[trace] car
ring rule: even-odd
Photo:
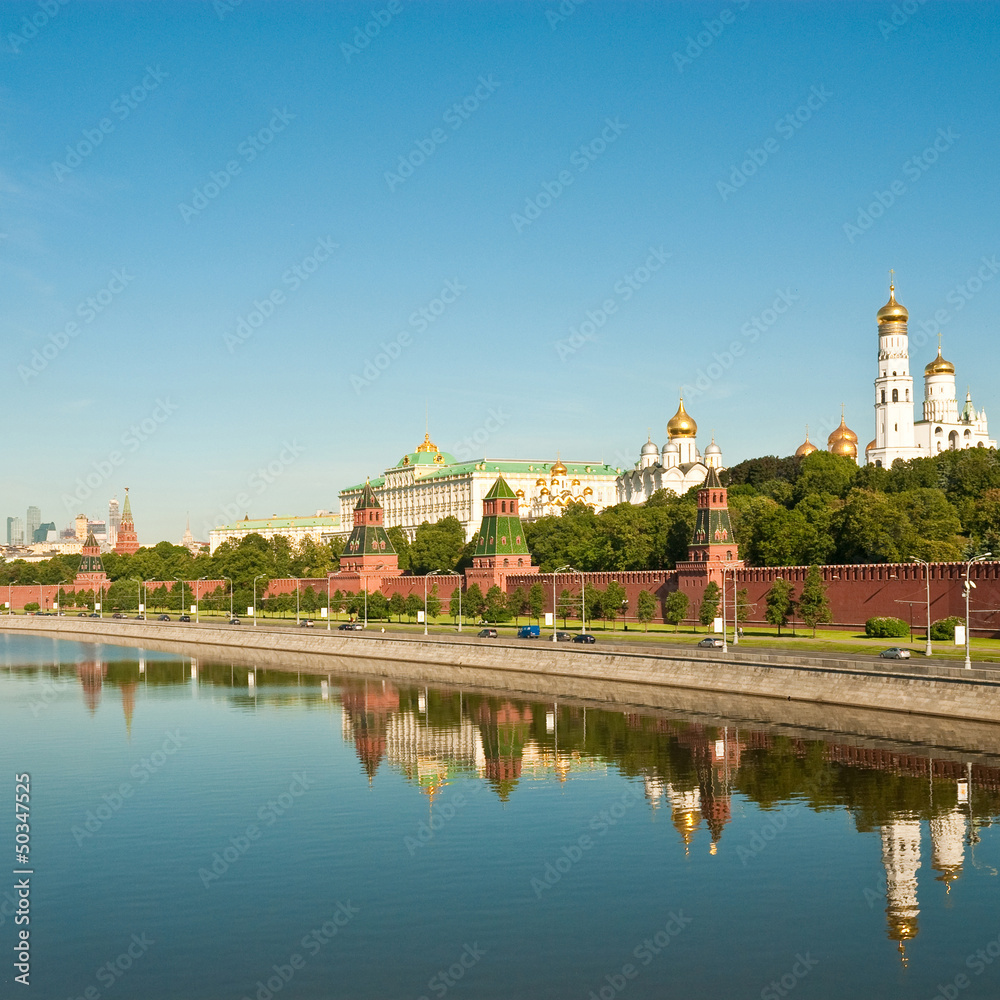
[[[364,625],[360,622],[346,622],[338,626],[338,630],[364,630]]]
[[[229,620],[229,624],[234,625],[241,625],[241,621],[238,617],[234,617]]]
[[[498,633],[495,628],[483,628],[477,633],[477,637],[486,638],[498,638]]]
[[[573,641],[574,637],[572,633],[564,631],[557,631],[555,634],[556,641],[561,641],[559,642],[568,641]]]
[[[179,616],[178,621],[183,622],[191,622],[191,617],[187,614],[183,614]]]
[[[123,613],[115,612],[112,616],[113,619],[123,619],[126,617]]]
[[[140,620],[144,621],[145,619],[145,615],[140,613],[135,616],[134,615],[134,620]]]
[[[581,633],[574,636],[572,641],[576,643],[592,644],[596,642],[596,638],[591,634],[585,633]]]
[[[722,648],[723,642],[721,638],[715,637],[706,637],[698,643],[698,647],[707,648]]]
[[[314,621],[310,619],[306,619],[299,622],[299,627],[306,628],[314,628]]]
[[[77,612],[77,617],[81,617],[83,618],[87,617],[87,613],[85,612],[79,612],[78,614]]]
[[[880,658],[895,659],[907,659],[911,658],[911,654],[910,649],[898,647],[891,647],[879,653]]]
[[[102,617],[99,613],[95,612],[94,613],[90,613],[89,616],[91,618],[98,618]]]
[[[170,615],[165,613],[158,616],[158,621],[171,621]]]

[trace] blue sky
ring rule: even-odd
[[[635,461],[648,429],[660,445],[682,385],[704,448],[713,429],[727,462],[796,449],[807,423],[822,440],[839,419],[841,402],[863,445],[872,436],[877,310],[887,299],[889,267],[910,315],[913,371],[932,358],[938,328],[964,388],[999,421],[996,337],[1000,293],[998,211],[1000,10],[991,3],[513,3],[96,3],[49,0],[0,7],[0,287],[8,420],[0,515],[20,515],[33,503],[61,528],[79,511],[96,517],[129,485],[141,542],[180,538],[188,510],[196,537],[234,511],[255,517],[336,507],[338,489],[381,471],[423,439],[425,409],[438,447],[469,457]]]

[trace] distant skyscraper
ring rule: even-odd
[[[29,506],[26,513],[25,528],[25,538],[27,543],[30,544],[34,541],[34,535],[41,523],[41,514],[40,509],[36,506]]]
[[[113,547],[117,541],[117,536],[120,523],[120,516],[119,503],[116,496],[109,501],[107,529],[107,541],[109,545]]]
[[[75,519],[75,530],[76,538],[82,542],[86,539],[88,532],[88,517],[84,514],[78,514]]]
[[[11,546],[20,546],[24,544],[24,523],[20,517],[7,517],[7,544]]]
[[[126,493],[122,510],[120,523],[117,532],[117,538],[114,551],[119,554],[132,554],[139,550],[139,546],[131,509],[128,488],[126,488]]]
[[[55,536],[56,528],[54,522],[48,522],[39,525],[31,537],[31,542],[35,544],[44,543],[48,541],[50,531]]]

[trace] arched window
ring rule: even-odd
[[[881,392],[881,403],[884,404],[886,403],[886,393],[884,389]]]
[[[896,403],[899,401],[898,394],[898,389],[892,389],[892,402]]]
[[[949,435],[949,450],[956,450],[958,446],[958,432],[953,430]]]
[[[910,400],[909,390],[907,389],[905,392],[905,400],[908,401]]]

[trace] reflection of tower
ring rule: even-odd
[[[506,803],[521,774],[524,748],[529,732],[530,716],[527,709],[522,710],[507,701],[495,707],[485,703],[480,707],[479,722],[485,761],[485,777],[495,789],[499,798]]]
[[[906,964],[905,943],[917,935],[919,910],[917,895],[917,873],[921,863],[921,829],[919,819],[899,816],[882,827],[882,861],[885,869],[887,882],[886,886],[888,935],[891,940],[897,941],[902,959]]]
[[[680,834],[685,846],[685,855],[689,854],[694,834],[702,820],[701,803],[701,790],[697,787],[686,791],[675,789],[669,782],[666,786],[666,795],[671,807],[671,818],[673,824]]]
[[[343,687],[342,700],[346,732],[349,724],[354,741],[356,752],[368,777],[370,786],[385,754],[387,725],[390,715],[399,710],[399,697],[398,690],[384,681],[380,683],[365,681],[361,685],[351,684]]]
[[[86,705],[93,716],[100,702],[103,681],[107,668],[105,663],[101,662],[87,661],[77,665],[77,673],[80,680]]]
[[[665,795],[667,787],[666,783],[660,776],[650,773],[646,773],[643,777],[644,790],[646,799],[653,811],[659,808],[661,804],[661,800]]]
[[[122,702],[128,737],[130,740],[131,734],[131,725],[134,712],[135,702],[135,694],[138,682],[132,681],[122,684],[121,689]]]
[[[950,884],[961,876],[964,863],[964,850],[966,831],[966,818],[957,806],[948,811],[929,820],[932,845],[932,868],[939,873],[937,880],[945,883],[946,892],[950,892]]]

